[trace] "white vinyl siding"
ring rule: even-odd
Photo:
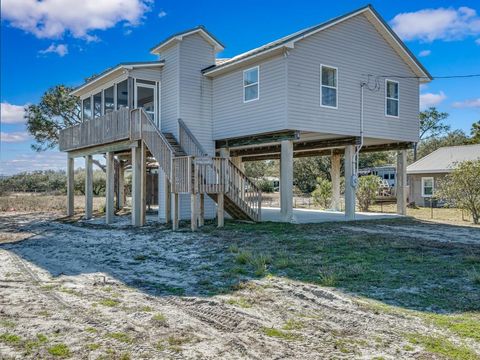
[[[431,197],[433,196],[434,188],[434,178],[432,177],[422,177],[421,182],[422,193],[422,197]]]
[[[259,98],[259,68],[257,65],[256,67],[249,69],[243,71],[243,78],[244,98],[244,102],[248,102],[260,99]]]
[[[290,49],[287,59],[288,65],[288,122],[286,128],[304,131],[326,133],[334,135],[353,136],[360,136],[359,116],[360,112],[360,82],[368,80],[368,74],[377,75],[395,75],[402,76],[399,92],[400,105],[399,112],[399,121],[386,121],[385,108],[384,78],[379,78],[381,91],[372,91],[364,90],[364,136],[379,139],[386,139],[400,141],[418,141],[419,125],[418,121],[419,99],[419,84],[414,73],[367,19],[364,15],[359,15],[338,24],[295,43],[294,49]],[[320,106],[321,77],[319,69],[321,64],[331,64],[339,69],[337,76],[338,84],[337,98],[338,110]],[[369,86],[373,89],[375,77],[371,77]],[[266,92],[264,82],[262,82],[262,98]]]
[[[399,117],[399,82],[397,81],[386,79],[385,82],[385,115],[389,117]]]
[[[337,109],[338,107],[338,98],[337,94],[338,90],[338,68],[334,67],[321,64],[320,69],[321,77],[320,100],[321,107],[325,107]]]

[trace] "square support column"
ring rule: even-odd
[[[74,214],[74,159],[75,158],[71,157],[67,154],[67,216],[73,216]]]
[[[217,196],[217,215],[218,227],[224,227],[224,193],[220,192]]]
[[[109,224],[113,223],[114,211],[114,157],[113,152],[107,152],[106,155],[106,223]]]
[[[333,152],[331,156],[331,169],[332,189],[332,193],[331,206],[332,210],[336,211],[340,211],[340,184],[341,162],[341,156],[339,153]]]
[[[205,195],[203,194],[199,194],[199,202],[200,200],[199,207],[199,216],[198,223],[199,227],[200,227],[204,226],[205,218]]]
[[[406,172],[407,160],[407,150],[401,150],[397,152],[396,184],[397,209],[397,214],[402,215],[406,215],[407,203],[407,176]]]
[[[293,141],[289,140],[285,140],[281,142],[280,178],[280,207],[281,217],[282,221],[287,222],[291,222],[293,219]]]
[[[172,230],[178,230],[179,226],[179,194],[177,193],[173,193],[172,196]]]
[[[85,178],[85,219],[91,219],[93,212],[93,166],[92,155],[86,155],[85,158],[85,173],[86,171]]]
[[[190,195],[191,199],[191,229],[192,231],[196,231],[198,226],[198,213],[197,198],[197,194],[193,193]]]
[[[117,209],[121,209],[125,207],[126,198],[125,197],[125,165],[124,161],[119,161],[118,170],[119,174],[118,175],[118,184],[119,190],[118,188]]]
[[[165,223],[169,224],[172,220],[172,212],[171,208],[172,206],[171,188],[171,184],[168,178],[164,172],[162,170],[162,172],[164,179],[164,195],[165,215]]]
[[[355,151],[355,145],[347,145],[345,148],[345,157],[344,161],[345,175],[345,216],[347,220],[355,220],[356,189],[353,182],[354,171]]]
[[[145,209],[144,205],[145,201],[142,197],[145,191],[144,187],[145,171],[144,157],[142,155],[143,149],[141,145],[132,147],[132,226],[143,226],[145,217],[144,215]]]

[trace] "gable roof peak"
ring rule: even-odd
[[[204,25],[197,25],[196,27],[185,30],[171,35],[161,42],[151,48],[150,52],[153,54],[158,54],[167,46],[175,42],[182,41],[184,37],[198,33],[208,42],[213,46],[216,52],[224,51],[224,46],[213,34],[208,31]]]

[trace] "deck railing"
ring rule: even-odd
[[[195,181],[193,177],[193,169],[192,165],[193,157],[191,156],[184,156],[180,157],[175,157],[172,162],[172,178],[171,185],[173,193],[194,193],[193,186]]]
[[[59,134],[59,147],[60,151],[70,151],[74,150],[128,139],[130,135],[130,118],[129,114],[130,110],[126,107],[121,109],[104,115],[61,130]]]
[[[142,108],[132,110],[131,113],[130,140],[143,140],[148,148],[159,164],[160,168],[164,171],[170,181],[172,181],[172,163],[175,151],[157,127]]]

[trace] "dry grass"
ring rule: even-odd
[[[50,195],[30,193],[16,193],[0,197],[0,212],[10,211],[27,212],[31,211],[48,212],[52,211],[57,212],[57,211],[64,212],[66,211],[66,195]],[[105,201],[103,197],[94,197],[93,203],[94,211],[98,210],[104,205]],[[75,209],[84,209],[85,200],[85,196],[75,196]]]

